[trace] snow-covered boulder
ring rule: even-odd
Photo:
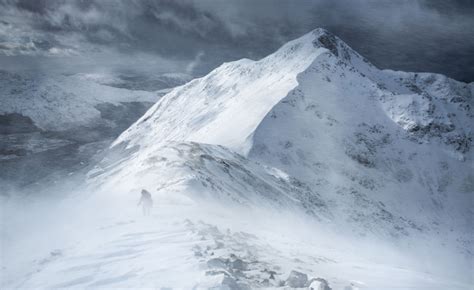
[[[333,288],[329,287],[329,283],[325,279],[321,278],[312,278],[308,283],[309,287],[308,285],[309,290],[333,290],[331,289]]]

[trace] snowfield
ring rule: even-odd
[[[246,59],[224,64],[205,76],[173,89],[116,139],[103,158],[88,174],[87,182],[59,201],[25,203],[21,198],[4,201],[5,215],[16,217],[2,224],[2,288],[22,288],[191,289],[473,289],[473,212],[474,180],[472,156],[473,86],[432,73],[409,73],[378,69],[336,37],[323,29],[316,29],[257,62]],[[150,191],[155,202],[151,216],[142,216],[137,204],[141,188]]]

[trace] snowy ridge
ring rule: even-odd
[[[191,196],[195,195],[208,202],[220,201],[224,204],[235,204],[256,210],[266,207],[270,209],[279,208],[283,210],[291,209],[304,211],[308,214],[320,220],[327,220],[329,214],[325,204],[317,194],[294,179],[282,175],[273,168],[264,167],[222,146],[196,143],[178,143],[170,142],[163,146],[154,154],[149,156],[145,159],[136,158],[131,162],[125,163],[127,167],[132,167],[138,169],[133,171],[120,170],[122,164],[111,164],[104,173],[91,171],[89,175],[103,174],[111,176],[118,183],[105,185],[103,191],[113,191],[115,187],[126,188],[131,187],[131,181],[140,181],[135,187],[155,188],[159,191],[173,192],[190,191]],[[107,178],[103,175],[98,180]],[[148,170],[151,166],[152,170]]]
[[[464,84],[436,74],[397,72],[377,69],[341,41],[324,30],[319,29],[287,44],[275,53],[257,62],[246,60],[225,64],[208,75],[173,91],[166,96],[114,142],[115,146],[126,146],[132,153],[115,168],[110,176],[97,179],[113,184],[122,180],[151,187],[160,179],[170,166],[148,163],[169,141],[207,143],[223,146],[240,155],[238,163],[228,156],[219,163],[229,165],[209,167],[205,170],[187,162],[194,171],[170,187],[179,192],[187,192],[192,200],[210,192],[217,201],[226,196],[242,205],[241,197],[261,196],[257,186],[248,178],[230,173],[235,165],[256,162],[271,172],[278,172],[277,179],[287,187],[283,190],[290,193],[291,183],[307,189],[309,196],[317,197],[316,220],[329,221],[341,231],[353,235],[373,235],[385,240],[397,239],[395,243],[409,251],[421,253],[427,240],[432,239],[431,247],[450,245],[444,251],[462,263],[472,260],[473,241],[469,224],[473,214],[467,205],[472,203],[472,132],[470,127],[473,117],[471,110],[473,84]],[[302,205],[305,194],[296,191],[292,202]],[[263,200],[251,202],[257,209],[271,200],[272,193]],[[216,159],[218,152],[199,153],[199,158]],[[238,183],[250,185],[241,190],[236,187]],[[235,178],[230,182],[225,181],[227,174]],[[132,172],[148,174],[133,177]],[[144,177],[152,172],[156,174],[153,178]],[[170,176],[180,176],[179,170]],[[256,172],[254,167],[247,172]]]
[[[203,78],[194,80],[186,85],[172,91],[163,101],[158,103],[132,127],[119,137],[115,143],[130,142],[131,147],[140,135],[141,145],[149,143],[154,144],[163,140],[188,141],[223,145],[235,150],[244,154],[251,148],[251,136],[256,127],[271,108],[291,90],[297,86],[296,76],[310,66],[314,60],[328,51],[318,39],[322,39],[331,50],[340,51],[349,60],[358,57],[335,38],[330,38],[332,42],[326,42],[328,35],[326,31],[319,29],[285,45],[275,53],[259,61],[253,61],[246,59],[235,62],[224,64]],[[149,132],[152,127],[151,134],[144,134],[145,131]]]
[[[97,179],[111,186],[118,183],[141,185],[153,188],[159,180],[172,180],[162,176],[171,166],[150,161],[172,142],[186,142],[190,148],[199,148],[199,143],[220,145],[230,150],[231,155],[220,156],[218,147],[207,147],[206,153],[193,149],[199,159],[220,161],[204,170],[186,155],[184,164],[192,171],[185,174],[180,168],[169,176],[185,176],[169,187],[177,192],[186,192],[191,199],[199,199],[208,194],[225,205],[232,201],[242,204],[256,196],[260,197],[250,202],[256,208],[267,205],[277,194],[269,188],[263,190],[271,194],[262,196],[257,184],[256,167],[246,169],[253,177],[235,175],[234,169],[250,162],[279,174],[278,181],[285,186],[283,192],[292,192],[292,184],[306,189],[308,193],[295,192],[292,198],[294,204],[303,205],[301,212],[319,212],[322,216],[314,215],[317,221],[329,220],[341,232],[378,237],[385,240],[397,239],[407,250],[416,252],[427,246],[415,241],[432,239],[438,244],[451,245],[445,251],[467,263],[472,257],[473,241],[469,224],[473,214],[466,205],[471,203],[473,171],[471,146],[472,132],[468,124],[472,123],[472,84],[464,84],[436,74],[395,72],[378,70],[336,37],[324,30],[318,29],[285,45],[275,53],[259,61],[243,60],[222,65],[207,76],[193,81],[170,92],[113,143],[118,148],[125,146],[131,153],[111,170],[97,169]],[[304,202],[305,196],[317,197],[318,205],[307,211]]]
[[[378,70],[336,37],[322,29],[318,29],[285,45],[275,53],[259,61],[243,60],[223,65],[205,77],[176,89],[166,96],[114,142],[137,150],[130,159],[120,166],[126,173],[132,168],[141,168],[136,172],[147,172],[146,158],[153,156],[169,141],[216,144],[282,171],[313,189],[323,192],[326,201],[331,200],[338,204],[336,217],[368,224],[373,223],[373,215],[388,219],[393,229],[392,235],[408,235],[410,231],[430,230],[432,223],[450,225],[455,223],[464,229],[471,215],[468,209],[458,210],[470,199],[464,184],[470,184],[472,167],[470,151],[473,133],[467,124],[471,123],[472,84],[463,84],[435,74],[418,74]],[[349,194],[351,202],[334,197]],[[434,216],[441,208],[446,217]],[[419,211],[424,212],[427,219],[420,219]],[[359,203],[362,207],[352,208],[352,202]],[[374,198],[372,192],[383,191]],[[460,214],[451,219],[452,211]]]

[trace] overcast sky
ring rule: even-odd
[[[379,67],[411,71],[429,71],[442,73],[460,80],[474,81],[474,1],[470,0],[309,0],[170,0],[164,1],[136,0],[0,0],[0,69],[20,69],[44,71],[77,72],[114,72],[143,73],[184,72],[196,75],[202,75],[223,62],[243,58],[258,59],[272,52],[284,43],[318,27],[323,27],[337,35]]]

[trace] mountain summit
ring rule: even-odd
[[[134,140],[140,140],[142,147],[147,142],[155,144],[166,140],[183,141],[193,141],[197,142],[224,145],[245,155],[250,149],[252,140],[251,136],[258,125],[272,107],[298,85],[297,76],[311,67],[315,63],[331,56],[346,66],[361,66],[365,72],[370,64],[365,64],[362,58],[338,38],[323,29],[317,29],[300,38],[286,44],[275,53],[259,61],[253,61],[246,59],[224,64],[203,78],[195,80],[180,88],[170,93],[165,102],[156,104],[145,116],[118,139],[115,144],[126,141],[134,145]],[[149,124],[153,124],[153,130],[149,131]],[[178,114],[174,109],[180,110]]]

